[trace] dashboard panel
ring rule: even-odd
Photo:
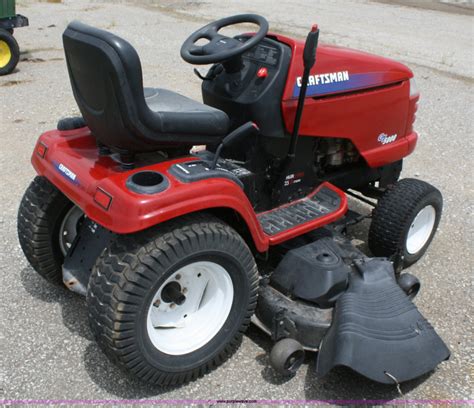
[[[235,72],[228,72],[224,71],[211,81],[204,81],[202,85],[203,101],[209,105],[225,111],[231,120],[232,128],[235,128],[248,121],[254,121],[260,128],[262,133],[268,136],[284,137],[285,132],[281,112],[281,100],[287,76],[291,55],[290,47],[271,38],[266,37],[257,45],[242,55],[240,69]],[[241,41],[246,41],[250,36],[241,35],[235,38]]]

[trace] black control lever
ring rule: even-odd
[[[199,78],[204,81],[212,80],[216,78],[224,69],[222,65],[223,64],[214,64],[209,70],[205,77],[196,68],[192,69],[195,74]]]
[[[236,129],[227,135],[222,141],[216,150],[213,160],[210,167],[210,171],[216,169],[217,163],[223,148],[229,146],[239,140],[243,138],[257,133],[259,130],[258,126],[252,122],[247,122]]]
[[[316,52],[318,43],[319,33],[318,25],[314,24],[307,36],[303,52],[303,64],[304,68],[303,72],[294,122],[293,130],[291,136],[290,142],[286,158],[281,163],[277,168],[278,176],[275,180],[273,198],[275,200],[279,200],[281,196],[281,189],[290,170],[294,162],[298,140],[299,131],[301,119],[304,107],[307,87],[310,71],[316,61]]]
[[[309,75],[311,69],[314,65],[316,60],[316,51],[318,43],[319,33],[318,25],[314,24],[307,36],[303,53],[303,60],[304,68],[296,112],[290,147],[288,153],[288,157],[291,161],[294,157],[296,150],[301,119],[304,106]]]

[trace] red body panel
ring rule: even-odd
[[[310,72],[311,76],[300,128],[300,135],[349,139],[371,167],[378,167],[401,159],[409,154],[413,149],[417,135],[413,132],[411,124],[414,119],[414,111],[418,97],[410,99],[410,89],[409,80],[413,75],[410,69],[398,62],[362,52],[334,46],[320,45],[317,50],[316,64]],[[303,71],[302,54],[305,43],[284,36],[273,35],[280,41],[289,45],[292,49],[292,57],[282,101],[282,112],[287,131],[292,131],[299,91],[297,82]],[[384,145],[378,138],[383,134],[390,136],[396,135],[394,141]],[[334,81],[329,81],[329,74],[334,74]]]
[[[250,202],[242,189],[233,181],[223,178],[207,179],[184,184],[168,172],[171,165],[193,159],[189,157],[166,161],[132,170],[124,171],[111,157],[99,157],[95,140],[87,127],[71,131],[49,131],[40,136],[32,158],[32,163],[37,172],[48,179],[72,201],[82,209],[89,218],[111,231],[122,234],[133,233],[186,214],[212,208],[227,208],[235,210],[245,222],[250,232],[257,250],[263,252],[272,246],[334,221],[343,216],[347,209],[347,200],[344,193],[332,186],[331,188],[339,194],[342,203],[337,211],[271,237],[264,233]],[[159,193],[149,195],[133,193],[126,186],[126,181],[134,172],[153,169],[168,177],[169,185],[167,189]],[[110,205],[94,197],[99,189],[102,193],[101,197],[106,199],[111,198]],[[317,188],[318,189],[329,183],[324,183]]]
[[[268,247],[268,237],[263,233],[252,207],[244,192],[236,183],[224,178],[209,179],[190,183],[182,183],[167,173],[170,166],[181,161],[190,161],[189,157],[164,162],[124,172],[115,161],[108,157],[99,157],[95,141],[87,128],[67,132],[53,131],[47,132],[40,137],[38,142],[47,146],[46,156],[42,158],[35,152],[32,157],[32,163],[37,172],[48,179],[85,212],[89,218],[108,229],[117,233],[130,233],[142,230],[170,219],[189,213],[215,207],[231,208],[240,214],[248,226],[258,251],[265,251]],[[155,170],[167,176],[170,182],[168,189],[161,193],[150,195],[137,194],[127,189],[125,185],[127,178],[136,171]],[[98,187],[113,197],[110,207],[107,211],[93,199]],[[56,168],[60,163],[76,175],[74,182]]]

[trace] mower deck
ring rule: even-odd
[[[303,246],[296,246],[288,251],[266,281],[261,285],[254,323],[272,337],[276,344],[284,339],[290,338],[298,341],[305,350],[318,351],[316,374],[321,377],[337,366],[346,366],[375,381],[388,384],[400,383],[417,377],[433,369],[441,362],[449,358],[450,351],[397,282],[397,277],[392,263],[384,258],[369,258],[354,247],[348,239],[329,226],[319,231],[324,231],[325,237],[321,238],[314,234],[308,234],[305,239],[313,241]]]

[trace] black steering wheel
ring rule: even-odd
[[[181,56],[186,62],[199,65],[223,62],[239,55],[252,48],[264,38],[268,31],[268,22],[264,17],[254,14],[241,14],[224,18],[213,22],[203,27],[192,34],[186,39],[181,48]],[[259,31],[245,42],[242,42],[230,37],[219,34],[218,32],[221,28],[241,23],[253,23],[259,26]],[[204,38],[210,42],[202,46],[194,45],[198,40]]]

